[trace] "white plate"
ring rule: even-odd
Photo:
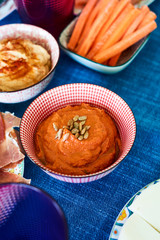
[[[112,228],[109,238],[109,240],[118,240],[119,238],[120,233],[124,224],[130,216],[131,214],[132,216],[133,212],[129,210],[129,207],[133,202],[136,197],[141,194],[142,190],[143,192],[144,190],[152,185],[157,183],[160,182],[160,179],[157,180],[147,185],[135,194],[126,204],[120,212]]]
[[[16,167],[7,169],[7,171],[15,174],[23,176],[24,172],[24,159],[21,163],[17,164],[17,166]]]

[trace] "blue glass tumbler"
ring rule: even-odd
[[[0,187],[0,240],[67,240],[67,224],[63,213],[61,209],[57,203],[47,194],[41,190],[35,187],[29,185],[16,183],[11,183],[7,184],[1,184]]]

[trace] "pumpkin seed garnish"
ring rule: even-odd
[[[89,134],[88,130],[90,129],[90,126],[84,126],[86,122],[87,116],[83,116],[75,115],[73,118],[68,121],[67,126],[64,126],[60,129],[59,130],[55,123],[53,123],[53,127],[57,133],[56,134],[55,139],[61,139],[63,133],[63,129],[67,129],[71,131],[71,132],[75,137],[76,138],[81,141],[81,140],[86,139],[88,138]],[[67,140],[69,137],[70,133],[67,133],[63,135],[63,139],[62,140],[63,142]]]
[[[56,124],[54,123],[53,122],[53,127],[56,132],[58,131],[58,128]]]
[[[72,130],[73,128],[73,122],[72,122],[69,128],[69,130]]]
[[[79,123],[78,122],[74,122],[73,126],[74,124],[74,128],[78,128],[77,129],[79,128]]]
[[[69,120],[67,125],[70,126],[73,124],[73,120],[71,119]]]
[[[78,138],[79,137],[79,133],[76,133],[75,136],[75,138]]]
[[[80,121],[79,125],[79,129],[81,132],[82,128],[82,123]]]
[[[73,117],[73,121],[77,121],[79,119],[79,115],[77,115]]]
[[[65,133],[67,134],[64,134],[62,141],[64,142],[65,141],[68,139],[70,134],[69,133]]]
[[[86,131],[86,127],[84,127],[81,131],[81,135],[85,135],[84,134]]]
[[[59,129],[55,137],[56,140],[58,138],[59,141],[62,136],[63,129]]]
[[[85,121],[81,121],[81,124],[84,125],[86,121],[84,120]]]
[[[83,121],[87,119],[87,116],[81,116],[77,119],[80,121]]]
[[[79,132],[80,131],[76,128],[73,128],[71,131],[72,134],[75,134]]]
[[[88,139],[89,134],[87,130],[84,135],[84,139]]]
[[[81,140],[79,141],[83,140],[83,135],[80,135],[78,138],[78,140]]]

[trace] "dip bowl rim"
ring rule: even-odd
[[[103,177],[115,169],[122,161],[127,156],[133,145],[135,140],[136,134],[136,125],[135,118],[132,111],[126,102],[118,95],[112,91],[108,89],[98,85],[85,83],[73,83],[69,84],[65,84],[51,89],[42,94],[33,101],[28,107],[24,113],[20,124],[20,137],[22,144],[23,147],[26,153],[29,158],[34,164],[38,166],[44,171],[53,177],[54,177],[60,180],[73,183],[80,183],[93,181]],[[29,113],[30,109],[36,105],[39,99],[43,98],[43,96],[47,96],[47,94],[54,94],[55,91],[67,87],[77,87],[75,86],[86,87],[91,87],[95,89],[97,89],[101,91],[106,91],[106,93],[109,93],[120,100],[121,100],[129,112],[130,117],[132,124],[132,133],[128,134],[132,135],[132,139],[126,152],[122,157],[119,156],[115,161],[115,162],[108,167],[100,171],[94,173],[82,175],[76,175],[64,174],[56,172],[46,167],[42,164],[38,163],[39,162],[34,160],[28,152],[24,138],[25,138],[25,132],[24,134],[25,128],[25,123],[27,120],[26,116],[27,117]],[[94,103],[85,102],[89,104],[94,105]],[[82,102],[77,102],[77,105],[79,104],[83,103]],[[80,180],[84,179],[84,181]],[[67,106],[68,104],[64,105]],[[60,107],[63,108],[64,106]],[[118,155],[121,155],[121,151],[120,154]],[[118,125],[117,122],[116,125]]]

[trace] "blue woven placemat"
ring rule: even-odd
[[[62,52],[58,66],[53,80],[50,84],[47,89],[67,83],[80,83],[78,82],[91,83],[105,87],[115,92],[126,101],[132,110],[136,120],[137,132],[135,142],[130,152],[121,164],[111,173],[107,176],[97,181],[85,184],[72,184],[61,182],[52,178],[46,174],[36,166],[26,157],[25,162],[25,178],[32,178],[32,185],[37,186],[49,193],[61,206],[67,219],[69,235],[69,240],[95,240],[108,239],[112,226],[119,212],[124,205],[130,198],[134,194],[145,185],[160,177],[160,20],[160,1],[156,0],[150,7],[157,15],[158,28],[152,33],[149,41],[142,51],[128,67],[120,73],[113,75],[105,75],[86,68],[72,60]],[[21,117],[32,100],[26,102],[17,104],[0,104],[0,111],[9,111],[14,112],[17,116]],[[11,23],[21,22],[16,11],[0,22],[1,25]]]

